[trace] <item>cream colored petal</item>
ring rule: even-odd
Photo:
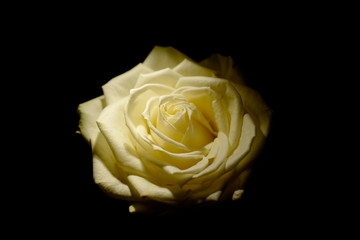
[[[115,77],[105,84],[102,88],[105,96],[106,102],[108,105],[113,103],[120,99],[125,97],[129,95],[130,90],[135,87],[138,77],[142,74],[144,74],[152,72],[152,70],[143,64],[139,64],[130,70],[116,77]]]
[[[179,64],[180,63],[185,59],[189,59],[190,61],[190,58],[176,49],[172,47],[167,47],[155,46],[144,61],[143,64],[152,69],[155,71],[166,68],[172,68]]]
[[[218,104],[220,109],[221,107],[219,103],[217,94],[209,87],[195,87],[197,88],[186,86],[188,87],[182,87],[175,90],[174,94],[180,94],[184,96],[187,100],[189,102],[193,103],[196,107],[202,114],[207,120],[212,129],[217,132],[219,128],[217,125],[217,120],[222,125],[227,123],[216,119],[215,113],[220,115],[224,112],[214,112],[214,105]],[[221,126],[223,132],[226,126]]]
[[[177,153],[171,152],[167,150],[156,145],[152,145],[153,149],[150,150],[141,148],[139,151],[139,155],[146,161],[153,162],[163,166],[169,165],[174,166],[180,169],[185,169],[189,168],[193,166],[203,158],[203,151],[194,151],[181,153]]]
[[[216,76],[214,71],[198,64],[187,59],[184,59],[181,63],[176,66],[173,70],[179,73],[184,76],[203,76],[214,77]]]
[[[182,75],[173,70],[169,68],[165,68],[157,71],[146,74],[141,74],[137,80],[136,85],[135,83],[135,88],[143,86],[143,85],[152,83],[153,84],[160,84],[168,86],[174,88],[178,80]]]
[[[239,93],[243,101],[244,108],[245,108],[247,112],[249,112],[256,125],[258,125],[262,132],[264,136],[267,136],[269,132],[270,128],[271,119],[272,111],[265,102],[259,93],[253,89],[243,85],[233,84]]]
[[[177,132],[175,128],[174,130],[170,123],[163,119],[162,114],[160,110],[163,97],[153,96],[147,102],[142,116],[145,120],[149,129],[150,133],[150,138],[154,140],[152,144],[158,144],[160,147],[172,152],[187,152],[191,150],[188,147],[178,141],[178,139],[173,135]],[[170,95],[166,95],[166,96],[174,98],[176,96]]]
[[[189,119],[187,111],[185,109],[181,109],[176,112],[170,113],[168,109],[173,107],[172,103],[164,102],[169,100],[163,100],[166,98],[162,98],[159,108],[159,114],[157,115],[156,128],[161,132],[178,142],[180,142],[189,123]],[[171,98],[174,103],[177,99],[176,95],[169,95],[168,98]]]
[[[134,144],[124,118],[125,104],[127,103],[127,99],[125,98],[113,104],[106,107],[102,112],[97,121],[100,130],[106,139],[118,163],[118,167],[119,167],[130,174],[133,173],[140,174],[146,174],[145,167],[142,161],[138,157],[134,148]]]
[[[124,199],[132,199],[133,195],[124,180],[125,178],[119,172],[116,165],[116,160],[112,153],[111,149],[107,145],[107,147],[102,146],[101,153],[98,149],[97,152],[93,154],[93,175],[95,183],[101,187],[106,193],[113,197]]]
[[[213,90],[213,93],[209,92],[214,102],[213,102],[211,107],[201,108],[205,110],[204,112],[207,117],[212,115],[217,116],[217,118],[222,120],[217,120],[218,130],[223,132],[229,136],[230,150],[231,152],[237,144],[241,133],[241,128],[238,127],[242,125],[242,117],[245,112],[242,103],[242,99],[236,88],[233,87],[231,82],[224,79],[204,77],[184,77],[179,79],[177,86],[185,96],[191,98],[192,102],[195,97],[191,97],[193,87],[197,87],[200,88],[206,86]],[[200,98],[198,102],[203,102]],[[211,112],[211,114],[206,114],[207,112]],[[184,90],[186,86],[188,89]],[[180,93],[180,90],[176,91]]]
[[[155,184],[151,182],[147,179],[139,176],[133,175],[129,175],[128,180],[131,185],[136,191],[142,199],[150,199],[162,202],[172,203],[173,202],[180,199],[182,193],[179,188],[175,187],[163,187]]]
[[[127,124],[134,134],[136,133],[136,126],[141,125],[146,125],[145,121],[142,114],[145,110],[148,101],[153,97],[166,95],[171,93],[175,90],[173,88],[159,84],[147,84],[145,85],[131,90],[129,100],[126,105],[125,114]]]
[[[225,79],[211,77],[197,76],[192,76],[190,77],[181,77],[178,81],[176,85],[176,88],[187,87],[194,87],[192,88],[199,87],[209,87],[215,91],[217,93],[222,94],[220,93],[225,93],[227,85],[230,83]]]
[[[98,97],[93,99],[89,101],[83,103],[78,106],[78,111],[80,115],[80,119],[79,124],[80,131],[86,140],[93,143],[95,141],[99,131],[96,121],[101,112],[105,106],[105,100],[104,96],[100,96]]]
[[[200,113],[196,111],[196,109],[193,111],[189,111],[189,119],[190,121],[187,129],[182,139],[181,140],[182,143],[189,147],[189,148],[194,150],[199,149],[211,142],[212,142],[215,137],[215,136],[214,132],[209,124]]]
[[[218,132],[218,136],[213,142],[213,144],[207,157],[208,158],[212,160],[212,163],[206,168],[204,170],[193,176],[193,178],[199,178],[210,174],[215,172],[222,171],[222,168],[219,167],[224,164],[226,159],[229,151],[229,145],[227,136],[222,132]]]
[[[232,154],[226,161],[225,170],[228,170],[234,168],[243,157],[250,151],[251,147],[251,145],[255,136],[256,128],[256,127],[249,114],[245,114],[243,118],[244,119],[243,121],[241,135],[238,146]]]
[[[242,76],[241,75],[238,70],[234,65],[234,63],[232,57],[228,56],[223,56],[219,54],[214,54],[200,62],[200,64],[215,71],[218,77],[223,78],[230,80],[239,84],[243,84],[245,83]]]
[[[172,175],[186,175],[190,178],[191,177],[195,174],[201,172],[205,167],[209,165],[210,161],[209,160],[206,156],[203,156],[203,159],[195,164],[188,168],[182,169],[180,169],[174,166],[168,165],[166,165],[163,169],[168,173]]]
[[[211,177],[206,177],[197,179],[193,179],[187,182],[183,187],[183,189],[188,191],[189,198],[196,199],[200,200],[201,202],[206,201],[216,201],[222,198],[223,192],[224,187],[229,179],[231,178],[232,174],[231,172],[222,173],[224,172],[219,172]]]

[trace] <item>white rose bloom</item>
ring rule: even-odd
[[[232,58],[216,55],[197,63],[174,48],[156,46],[143,62],[127,72],[112,79],[103,86],[103,95],[79,105],[80,122],[79,126],[81,133],[91,145],[93,153],[93,176],[96,183],[110,196],[136,203],[130,207],[130,211],[139,211],[149,202],[157,202],[180,205],[196,204],[208,201],[219,201],[240,198],[253,161],[261,148],[268,133],[271,111],[256,91],[244,85],[239,74],[233,66]]]

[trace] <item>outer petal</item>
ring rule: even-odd
[[[251,171],[252,161],[257,157],[260,152],[265,141],[265,137],[259,129],[257,129],[256,137],[254,139],[250,151],[243,158],[233,169],[233,178],[229,179],[228,183],[224,189],[223,194],[221,198],[223,199],[227,199],[231,198],[235,200],[241,197],[241,195],[244,190],[245,185],[248,179],[251,175]]]
[[[244,81],[242,77],[236,67],[234,67],[234,63],[232,58],[230,57],[226,57],[219,54],[213,54],[208,58],[200,62],[200,64],[208,68],[212,69],[216,71],[218,77],[224,78],[230,80],[239,84],[244,84]]]
[[[127,102],[127,98],[126,98],[106,107],[102,112],[97,121],[99,127],[106,140],[114,154],[115,157],[118,163],[118,167],[124,171],[130,174],[140,174],[138,175],[146,174],[146,170],[144,165],[141,160],[137,157],[132,138],[131,139],[130,134],[125,122],[124,115],[125,103]]]
[[[95,183],[99,185],[106,193],[113,197],[124,199],[132,199],[132,194],[126,182],[125,174],[118,171],[117,163],[115,157],[106,140],[102,134],[100,133],[94,145],[93,156],[93,175]]]
[[[147,179],[139,176],[133,175],[129,175],[128,177],[128,181],[130,182],[132,186],[142,199],[147,199],[158,200],[156,201],[171,203],[175,201],[179,201],[181,198],[181,192],[178,186],[175,185],[171,187],[170,186],[164,187],[153,183]]]
[[[172,68],[179,64],[180,63],[185,59],[189,59],[190,60],[191,59],[179,51],[171,47],[167,47],[155,46],[147,57],[143,63],[145,65],[150,68],[154,70],[154,71],[166,68]]]
[[[146,66],[142,64],[138,64],[137,66],[123,74],[120,75],[112,79],[102,87],[105,97],[107,105],[111,104],[122,98],[123,98],[129,95],[130,90],[134,87],[140,74],[143,74],[152,72],[152,70]]]
[[[187,59],[184,59],[182,62],[175,67],[174,66],[174,70],[184,76],[202,76],[215,77],[216,75],[214,71],[208,68],[202,66]]]
[[[251,118],[249,114],[245,114],[243,118],[243,123],[242,128],[241,135],[238,146],[234,151],[232,155],[227,159],[225,167],[226,170],[229,170],[233,168],[237,165],[239,161],[241,161],[246,154],[250,151],[253,140],[255,136],[256,128],[256,127]]]
[[[118,171],[116,165],[116,161],[112,151],[104,137],[101,133],[96,123],[96,121],[101,113],[105,106],[105,99],[103,95],[87,102],[80,104],[78,109],[80,113],[80,123],[79,125],[82,135],[91,143],[93,151],[93,173],[94,181],[108,194],[114,197],[124,199],[130,199],[132,195],[128,186],[124,182],[124,178]]]
[[[79,105],[78,110],[78,111],[80,115],[80,119],[79,126],[81,133],[88,142],[94,143],[96,139],[99,132],[98,125],[97,127],[96,121],[101,112],[105,106],[105,100],[104,96],[100,96],[98,97],[83,103]]]
[[[256,91],[255,90],[250,88],[243,85],[233,84],[234,86],[240,94],[243,101],[244,108],[245,108],[247,112],[249,112],[256,125],[258,125],[260,129],[264,136],[267,136],[269,132],[270,127],[272,110],[271,110],[262,98],[260,94]]]

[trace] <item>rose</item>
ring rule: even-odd
[[[232,58],[216,54],[198,63],[172,47],[155,46],[144,61],[125,73],[113,78],[103,86],[103,95],[79,105],[78,109],[80,116],[79,127],[82,135],[91,144],[93,156],[93,179],[109,196],[137,203],[129,207],[131,211],[137,211],[148,203],[157,202],[173,205],[188,205],[232,199],[239,199],[244,189],[245,184],[251,170],[251,164],[261,149],[268,133],[271,111],[256,91],[244,85],[242,79],[233,64]]]

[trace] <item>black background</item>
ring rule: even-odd
[[[15,149],[10,151],[25,162],[20,170],[22,191],[14,190],[19,195],[17,206],[25,210],[15,215],[16,219],[31,219],[35,216],[52,226],[66,229],[70,226],[87,225],[103,225],[109,228],[152,225],[161,226],[174,226],[174,230],[181,230],[185,225],[194,228],[199,224],[231,226],[243,231],[258,225],[261,230],[280,232],[284,229],[293,229],[297,233],[304,229],[316,227],[316,221],[325,212],[317,197],[322,187],[312,179],[311,165],[315,167],[317,159],[313,156],[309,158],[308,152],[312,145],[303,111],[311,111],[312,105],[304,99],[304,95],[310,96],[308,89],[309,83],[316,85],[311,75],[318,42],[316,35],[319,30],[316,26],[308,29],[307,17],[292,10],[285,12],[268,10],[267,6],[256,8],[250,14],[244,9],[231,6],[220,8],[213,6],[211,13],[197,9],[174,12],[172,7],[155,11],[142,12],[134,7],[119,8],[114,11],[82,8],[67,9],[63,11],[52,11],[21,21],[18,28],[10,28],[16,37],[10,39],[8,47],[11,57],[8,61],[17,63],[12,76],[18,80],[19,65],[23,73],[17,93],[24,97],[25,108],[30,113],[22,113],[15,123],[21,132],[26,129],[26,143],[20,152],[17,147],[23,141],[14,136]],[[254,167],[254,171],[242,200],[215,207],[183,210],[174,215],[158,217],[128,214],[128,202],[108,198],[94,183],[92,177],[91,150],[82,137],[76,133],[79,119],[76,108],[79,104],[102,94],[101,86],[114,77],[128,70],[143,61],[154,45],[173,46],[195,60],[201,60],[215,53],[232,56],[249,86],[259,91],[273,110],[272,128],[266,145]],[[16,113],[17,109],[11,108],[9,113]],[[307,220],[299,223],[304,216]]]

